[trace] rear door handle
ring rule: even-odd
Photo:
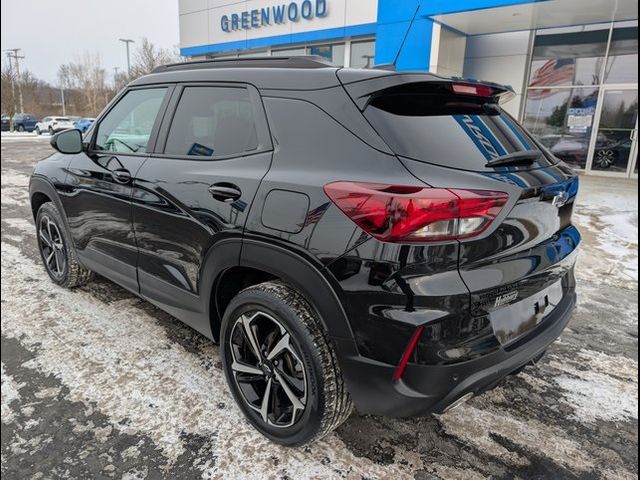
[[[241,190],[235,185],[230,183],[222,182],[211,185],[208,189],[214,199],[227,203],[230,203],[237,200],[241,197]]]
[[[130,182],[131,180],[131,173],[126,169],[122,168],[120,169],[112,170],[111,173],[115,182],[122,184],[126,184]]]

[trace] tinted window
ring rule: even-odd
[[[153,88],[155,89],[133,90],[129,92],[114,106],[100,123],[98,129],[95,146],[96,150],[104,150],[113,152],[132,153],[143,153],[147,152],[148,142],[159,110],[166,92],[166,88]]]
[[[400,155],[425,162],[467,170],[484,171],[488,162],[498,157],[519,151],[538,149],[538,146],[528,133],[498,107],[483,100],[442,94],[422,94],[416,91],[409,93],[402,93],[402,86],[395,93],[378,95],[373,98],[364,113],[369,121],[394,152]],[[547,163],[543,157],[538,161]]]
[[[212,157],[239,154],[257,149],[258,143],[253,107],[248,91],[243,88],[197,87],[186,87],[182,94],[171,125],[165,149],[166,154]]]

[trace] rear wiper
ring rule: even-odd
[[[542,152],[535,150],[528,150],[524,151],[519,151],[500,156],[486,163],[486,167],[508,166],[529,165],[542,156]]]

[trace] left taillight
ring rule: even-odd
[[[361,228],[377,239],[388,242],[422,242],[452,240],[468,238],[478,235],[486,230],[508,201],[508,194],[496,191],[436,188],[339,181],[325,185],[324,190],[326,194],[336,206]]]

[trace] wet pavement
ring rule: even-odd
[[[486,478],[638,478],[638,334],[637,181],[583,178],[576,218],[585,239],[578,269],[580,302],[570,326],[541,363],[444,416],[413,419],[390,419],[353,414],[337,432],[306,448],[290,449],[275,446],[255,432],[242,417],[226,387],[216,347],[198,333],[107,280],[101,279],[71,292],[52,285],[39,261],[26,186],[34,163],[51,151],[46,138],[25,137],[9,138],[2,136],[2,401],[2,478],[296,478],[374,478],[463,479]]]

